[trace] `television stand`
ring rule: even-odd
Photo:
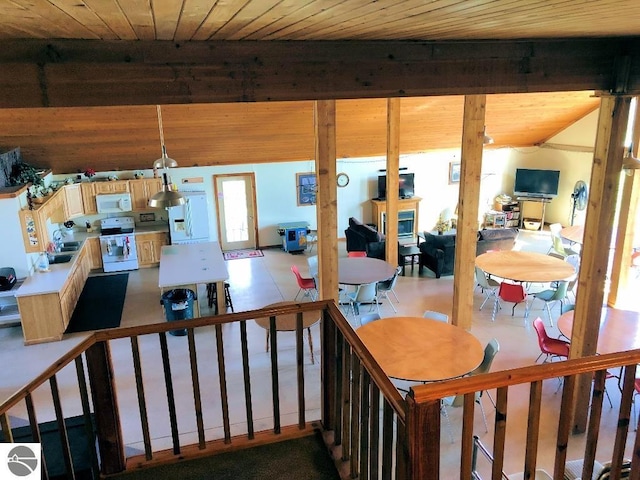
[[[552,198],[546,197],[526,197],[517,197],[516,200],[518,201],[520,209],[520,228],[523,228],[525,225],[525,220],[531,220],[540,222],[539,230],[544,230],[544,222],[546,206],[547,203],[551,202]],[[537,216],[532,217],[531,215],[525,215],[524,206],[525,202],[530,202],[541,203],[541,213]]]

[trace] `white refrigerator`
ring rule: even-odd
[[[209,241],[209,223],[207,199],[205,192],[199,192],[192,191],[188,192],[181,192],[187,202],[183,205],[168,208],[169,216],[169,227],[172,244],[200,243]]]

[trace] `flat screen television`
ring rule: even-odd
[[[414,173],[400,173],[399,176],[399,193],[398,191],[399,198],[410,198],[414,196]],[[378,199],[386,199],[386,175],[378,175]]]
[[[523,169],[516,169],[514,188],[514,195],[518,197],[543,198],[552,198],[556,197],[558,193],[558,189],[560,172],[555,170]]]

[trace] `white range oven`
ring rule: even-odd
[[[115,217],[101,220],[101,230],[100,241],[103,265],[104,272],[112,272],[138,269],[138,262],[134,231],[135,227],[135,222],[133,217]]]

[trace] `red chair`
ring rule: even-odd
[[[522,284],[517,284],[505,282],[501,282],[495,300],[492,318],[492,321],[495,321],[495,317],[497,313],[498,308],[500,308],[500,299],[505,301],[514,303],[512,310],[512,316],[514,315],[515,307],[520,303],[524,301],[525,303],[525,317],[527,316],[528,312],[526,301],[527,294]]]
[[[300,292],[304,291],[304,296],[308,296],[312,301],[315,300],[316,286],[313,278],[303,278],[300,273],[298,267],[295,265],[291,265],[291,270],[294,274],[296,278],[297,283],[299,287],[299,290],[294,299],[294,302],[299,297]]]
[[[541,352],[539,356],[537,357],[536,362],[545,354],[544,363],[553,358],[566,359],[569,355],[570,343],[560,339],[549,337],[547,333],[542,319],[539,317],[534,320],[533,325],[536,331],[539,345]]]
[[[347,253],[348,257],[365,257],[367,256],[366,251],[352,251]]]

